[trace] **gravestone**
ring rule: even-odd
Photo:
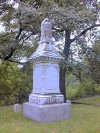
[[[14,104],[13,108],[14,110],[14,112],[20,112],[21,110],[21,105],[19,104]]]
[[[41,25],[41,36],[38,48],[37,48],[36,52],[34,52],[29,58],[29,62],[30,60],[33,64],[33,87],[32,92],[29,96],[29,102],[24,103],[23,106],[23,112],[24,116],[33,120],[33,121],[44,122],[49,122],[58,121],[64,119],[66,119],[70,117],[70,108],[71,102],[67,101],[69,102],[64,103],[64,96],[61,94],[59,86],[59,64],[63,59],[64,61],[64,57],[60,55],[58,51],[55,48],[53,44],[52,37],[52,25],[48,19],[44,19]]]

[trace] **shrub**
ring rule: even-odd
[[[75,88],[71,85],[69,85],[66,92],[67,99],[73,99],[77,97],[77,88]]]
[[[96,83],[95,88],[95,92],[96,94],[100,94],[100,85],[97,85]]]
[[[94,90],[94,85],[90,83],[81,83],[83,84],[78,84],[78,86],[77,97],[81,97],[89,95],[92,95],[96,92],[94,92],[95,88]]]
[[[79,83],[75,86],[71,85],[68,86],[67,89],[66,93],[67,99],[73,99],[87,96],[100,94],[100,85],[94,84],[90,82],[86,82],[88,83]]]

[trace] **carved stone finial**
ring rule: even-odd
[[[48,18],[47,18],[43,20],[41,24],[41,37],[40,41],[43,42],[51,42],[52,40],[52,25]]]

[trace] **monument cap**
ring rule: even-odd
[[[43,20],[41,24],[41,30],[44,30],[42,29],[47,30],[52,30],[52,25],[48,18],[47,18]]]

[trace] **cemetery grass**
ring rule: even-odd
[[[70,119],[60,121],[56,122],[48,123],[42,123],[34,122],[24,117],[23,116],[22,111],[18,113],[15,113],[13,110],[13,106],[10,106],[0,107],[0,133],[100,133],[100,106],[83,105],[79,104],[72,104],[71,107],[71,115]],[[100,104],[100,96],[96,97],[83,99],[84,102],[85,100],[92,103],[97,104],[97,103]],[[94,100],[95,98],[95,102]]]
[[[74,100],[74,102],[85,103],[95,105],[100,105],[100,95],[96,96],[93,96],[85,98],[81,98],[76,100]]]

